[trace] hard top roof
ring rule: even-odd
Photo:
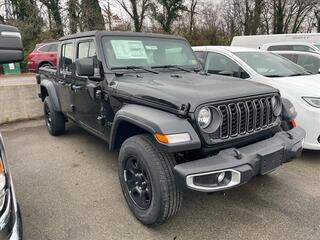
[[[91,37],[96,36],[94,37],[101,36],[120,36],[139,37],[149,37],[173,39],[178,39],[185,40],[185,38],[178,36],[161,34],[149,33],[134,32],[108,31],[91,31],[87,32],[82,32],[65,36],[60,38],[59,41],[63,41],[71,39],[80,38]]]

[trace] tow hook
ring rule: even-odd
[[[241,160],[242,159],[242,155],[239,150],[235,149],[234,148],[235,157],[236,159]]]

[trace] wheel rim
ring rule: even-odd
[[[45,117],[47,126],[51,131],[51,126],[52,122],[51,113],[47,104],[45,106]]]
[[[137,206],[142,209],[149,209],[152,199],[152,191],[151,180],[147,171],[144,165],[134,157],[129,157],[125,163],[123,172],[124,176],[125,184],[128,192],[131,199],[135,204]]]

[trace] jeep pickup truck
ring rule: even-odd
[[[55,136],[64,133],[66,122],[72,120],[91,133],[106,141],[110,150],[119,150],[119,179],[125,199],[134,216],[144,224],[151,226],[160,225],[176,214],[181,205],[183,189],[185,188],[201,192],[210,192],[221,191],[235,187],[247,182],[255,176],[267,174],[301,154],[305,131],[300,128],[285,129],[281,126],[294,120],[296,113],[291,103],[281,97],[277,90],[265,85],[247,81],[240,81],[224,76],[210,76],[202,72],[189,43],[182,37],[153,34],[97,31],[66,36],[60,39],[57,69],[42,68],[37,76],[40,91],[39,95],[44,104],[44,116],[49,133]]]

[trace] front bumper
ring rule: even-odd
[[[273,171],[282,164],[288,162],[301,155],[303,143],[305,136],[305,131],[301,128],[297,127],[287,132],[283,131],[276,133],[273,137],[238,149],[232,148],[220,151],[219,154],[202,159],[176,165],[174,171],[178,183],[190,189],[205,192],[213,192],[228,189],[240,185],[249,181],[253,176],[266,174]],[[225,177],[223,181],[219,182],[217,178],[222,172]]]
[[[0,221],[0,240],[22,240],[22,221],[20,211],[17,202],[12,181],[10,176],[11,185],[10,183],[10,189],[7,189],[6,196],[6,200],[2,212],[1,210]]]

